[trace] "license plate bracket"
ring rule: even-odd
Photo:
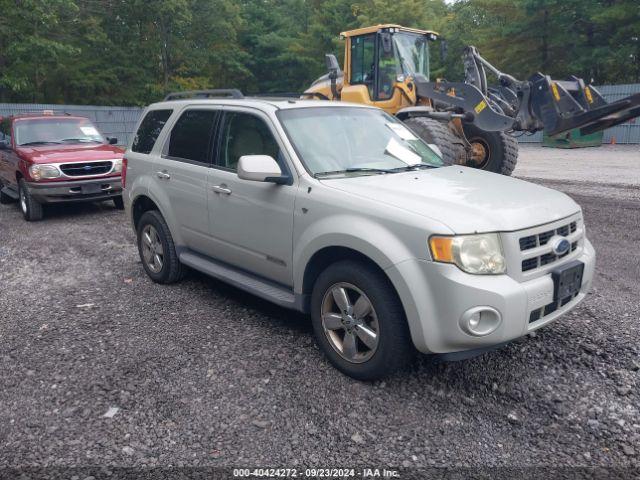
[[[99,184],[94,183],[91,183],[87,184],[81,185],[81,192],[84,194],[96,194],[101,192],[101,185]]]
[[[577,260],[574,260],[552,271],[552,277],[554,284],[554,300],[557,301],[570,297],[577,293],[581,288],[584,269],[584,263]]]

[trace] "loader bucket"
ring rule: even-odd
[[[640,116],[640,94],[635,94],[612,103],[607,103],[596,89],[590,85],[585,85],[581,79],[574,77],[568,81],[556,81],[547,76],[538,73],[529,79],[532,84],[531,93],[532,100],[531,105],[535,114],[542,122],[544,126],[544,132],[549,136],[555,136],[575,129],[579,130],[581,135],[586,135],[601,131],[624,122],[630,119]]]

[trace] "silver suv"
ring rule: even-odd
[[[374,379],[390,373],[410,359],[414,350],[464,359],[541,328],[576,306],[588,293],[594,272],[595,252],[587,239],[580,206],[562,193],[513,178],[459,166],[443,166],[440,156],[395,118],[376,108],[335,102],[246,98],[233,90],[231,98],[204,98],[208,92],[185,98],[175,95],[146,109],[133,143],[125,155],[123,178],[125,206],[137,235],[138,247],[146,273],[159,284],[178,281],[188,266],[283,306],[310,313],[317,342],[330,361],[342,372],[359,379]]]

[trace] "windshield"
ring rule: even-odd
[[[44,118],[22,119],[15,122],[14,127],[14,132],[16,145],[21,146],[44,144],[97,143],[102,143],[105,141],[93,124],[88,119],[74,118],[54,117],[52,118]]]
[[[403,73],[408,74],[422,74],[429,80],[429,53],[427,37],[423,35],[407,33],[395,33],[392,38],[396,49],[400,58]]]
[[[352,107],[322,107],[279,110],[277,114],[299,156],[309,172],[315,175],[354,175],[392,173],[410,169],[438,167],[443,165],[441,157],[399,121],[381,110],[376,109]]]

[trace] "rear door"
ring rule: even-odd
[[[199,252],[205,253],[210,249],[208,216],[207,177],[212,161],[213,132],[221,112],[217,107],[195,106],[184,109],[171,128],[160,155],[154,162],[156,187],[164,190],[169,200],[175,225],[179,228],[182,240],[187,247]]]
[[[281,141],[273,126],[271,119],[262,112],[247,108],[225,107],[216,148],[216,161],[209,173],[209,231],[214,247],[213,256],[223,261],[287,286],[292,285],[292,239],[294,206],[297,180],[292,177],[292,185],[278,185],[273,183],[242,180],[237,177],[237,166],[239,158],[244,155],[258,154],[272,156],[279,164],[283,172],[291,175],[292,170]]]

